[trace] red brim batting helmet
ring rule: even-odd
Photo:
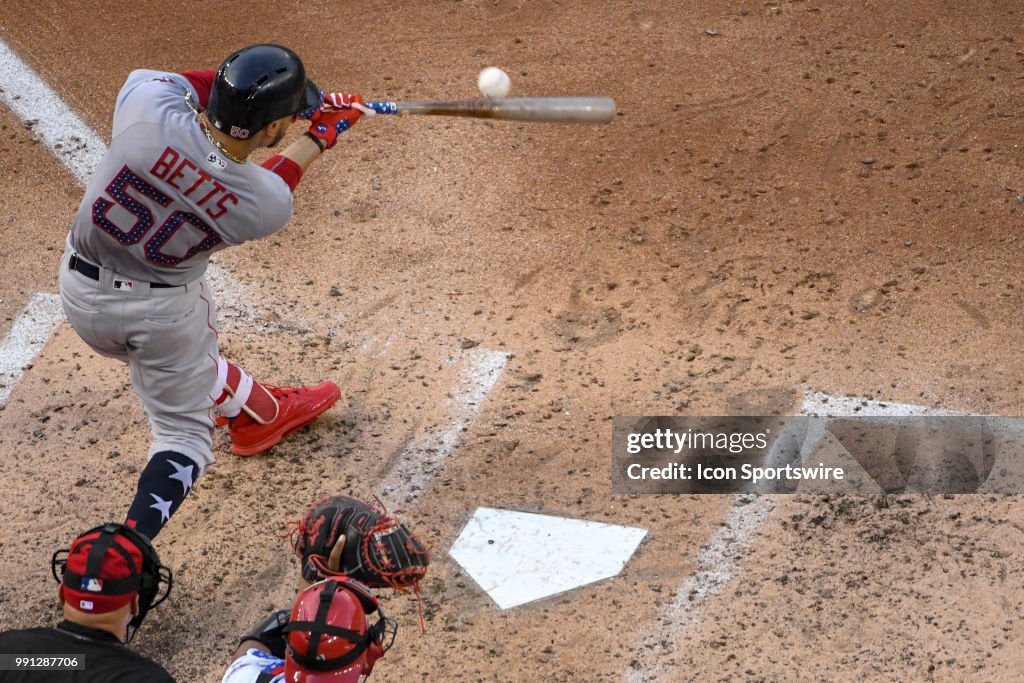
[[[270,44],[258,44],[241,49],[227,58],[217,71],[206,112],[211,125],[237,139],[247,139],[275,120],[292,115],[309,116],[322,103],[321,91],[306,75],[302,61],[293,51],[282,46]]]

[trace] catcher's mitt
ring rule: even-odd
[[[403,591],[411,589],[418,593],[419,582],[426,574],[429,563],[429,554],[424,544],[397,519],[388,514],[378,499],[377,507],[348,496],[334,495],[319,500],[309,509],[302,520],[291,524],[291,543],[302,564],[301,569],[304,579],[314,582],[333,575],[348,576],[374,588],[390,587]],[[330,561],[333,548],[343,535],[345,541],[337,567]]]

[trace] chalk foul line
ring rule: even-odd
[[[0,40],[0,99],[53,153],[56,158],[64,164],[83,186],[107,148],[105,143],[33,70],[12,51],[4,41]],[[0,406],[7,402],[15,385],[63,319],[59,295],[48,293],[36,293],[16,320],[0,347]]]
[[[439,422],[446,427],[438,433],[424,433],[409,445],[378,486],[378,496],[392,509],[402,508],[418,499],[434,476],[443,466],[446,459],[455,449],[463,432],[479,412],[483,402],[497,383],[509,359],[509,354],[478,348],[469,352],[463,357],[457,386],[445,403],[444,412]]]
[[[699,622],[701,608],[726,588],[738,566],[756,540],[760,528],[775,508],[775,502],[771,497],[743,494],[734,496],[723,524],[700,553],[696,572],[681,583],[673,599],[638,649],[624,679],[630,683],[646,683],[668,679],[659,660],[674,653],[680,637],[687,628]]]
[[[106,150],[106,144],[63,100],[31,67],[17,56],[4,41],[0,40],[0,98],[32,131],[75,176],[83,187]]]
[[[5,404],[9,398],[14,386],[35,357],[51,336],[55,328],[64,317],[59,295],[48,293],[36,293],[14,322],[9,332],[0,344],[0,405]]]
[[[687,629],[699,623],[702,609],[716,596],[723,592],[758,537],[761,528],[775,508],[774,498],[765,495],[741,494],[734,497],[723,525],[699,554],[697,571],[681,583],[674,597],[644,638],[623,678],[627,683],[646,683],[663,680],[667,673],[660,661],[673,655],[682,636]],[[820,392],[805,391],[799,414],[836,417],[856,415],[882,416],[952,415],[948,410],[910,404],[862,399]]]

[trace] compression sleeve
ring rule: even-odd
[[[302,176],[303,171],[300,165],[291,159],[278,154],[270,158],[262,164],[263,167],[279,175],[286,183],[293,194]]]

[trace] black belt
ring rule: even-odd
[[[99,280],[100,267],[96,265],[84,260],[76,254],[73,254],[69,261],[69,268],[93,280]],[[173,288],[181,285],[174,285],[163,283],[149,283],[149,288]]]

